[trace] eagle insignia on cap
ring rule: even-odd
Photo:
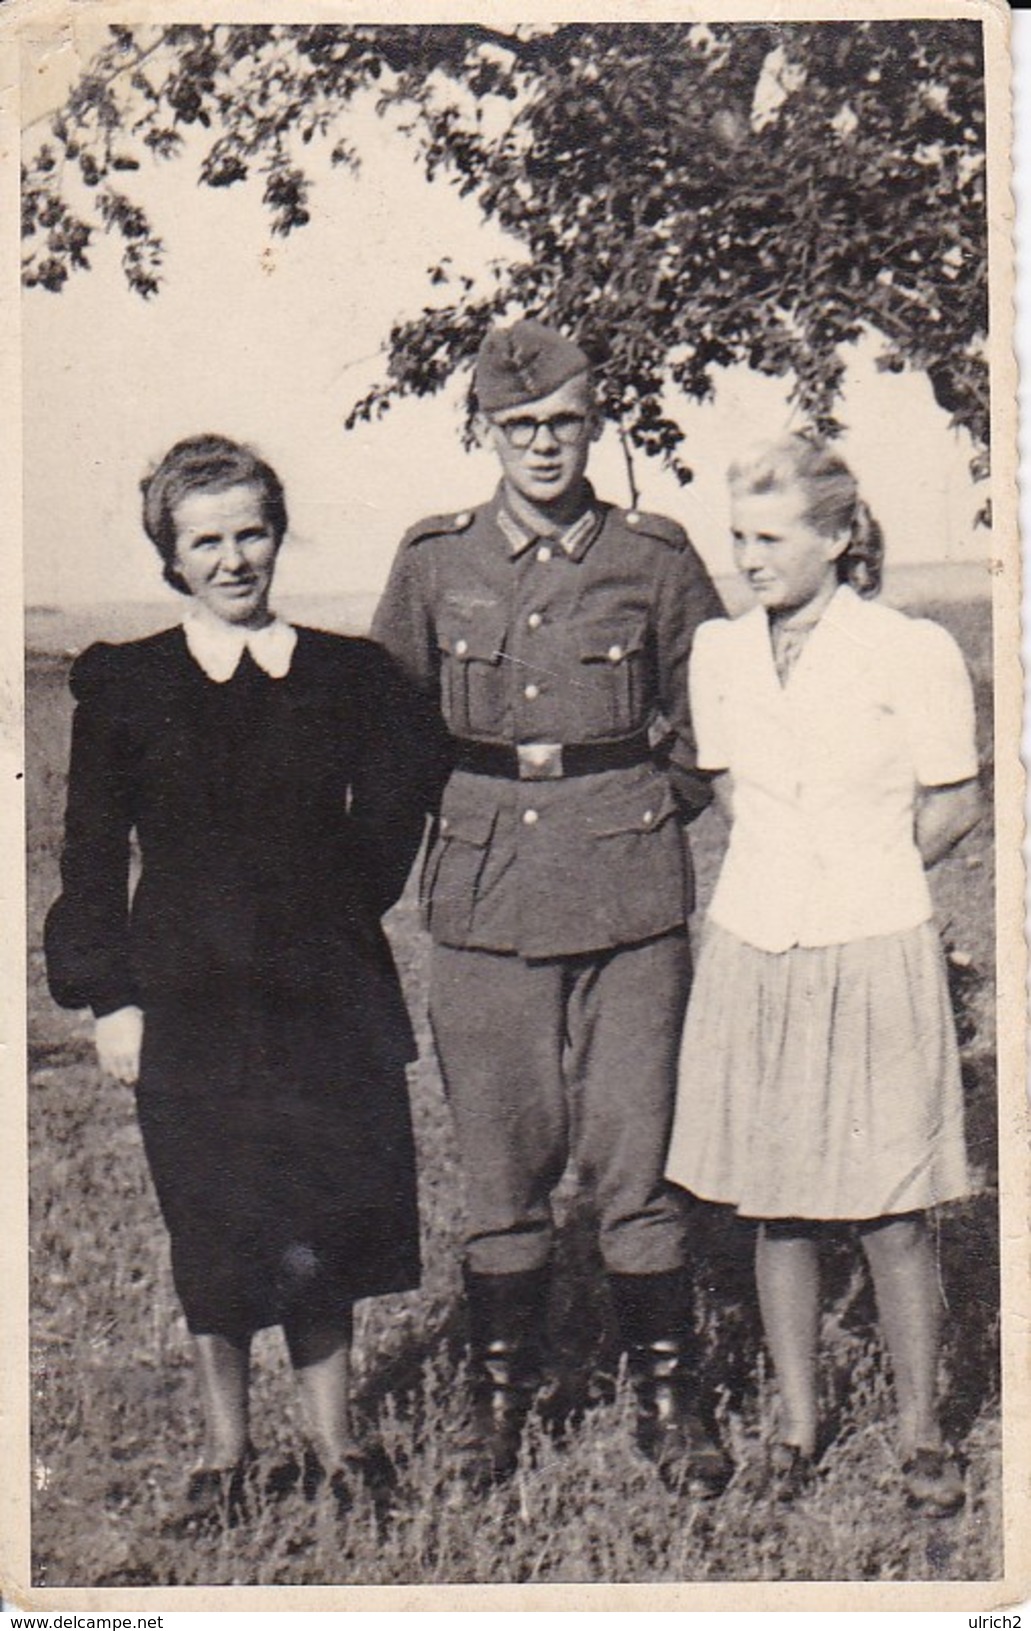
[[[589,371],[591,362],[580,346],[555,329],[532,318],[519,320],[509,327],[491,329],[482,343],[474,370],[473,387],[478,408],[487,414],[545,398],[571,379]]]

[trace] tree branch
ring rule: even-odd
[[[636,482],[632,454],[628,437],[624,426],[620,422],[619,431],[619,436],[624,458],[630,498],[629,509],[637,510],[640,494]]]
[[[575,29],[577,25],[565,25],[546,35],[540,34],[525,38],[509,34],[503,30],[480,24],[465,25],[465,31],[471,40],[497,45],[510,52],[522,62],[531,62],[541,54],[541,48],[544,41],[551,42]]]
[[[165,43],[164,30],[155,43],[139,53],[131,62],[123,63],[106,75],[98,78],[102,88],[106,88],[125,73],[134,71],[160,50]],[[52,122],[63,110],[59,108],[40,114],[25,123],[23,128],[26,132],[45,122]]]

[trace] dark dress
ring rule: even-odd
[[[212,683],[190,655],[180,628],[127,645],[93,645],[73,665],[74,720],[61,896],[46,921],[46,950],[51,991],[59,1004],[107,1013],[137,1003],[146,1016],[137,1103],[145,1148],[171,1241],[174,1279],[191,1331],[236,1335],[287,1319],[318,1323],[338,1317],[354,1298],[411,1288],[419,1279],[415,1167],[404,1064],[414,1057],[413,1035],[380,916],[400,893],[417,850],[436,779],[439,733],[384,651],[370,643],[301,629],[288,676],[270,679],[246,653],[229,683]],[[129,905],[130,833],[135,829],[143,865]]]

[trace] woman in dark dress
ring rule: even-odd
[[[165,579],[190,598],[183,625],[126,645],[93,645],[72,665],[71,688],[76,699],[60,898],[47,919],[46,945],[51,992],[62,1006],[93,1008],[100,1065],[124,1083],[134,1082],[146,1154],[170,1237],[174,1280],[195,1344],[206,1437],[189,1496],[198,1505],[238,1492],[248,1451],[248,1367],[251,1336],[260,1327],[281,1323],[318,1454],[331,1480],[348,1465],[348,1361],[353,1300],[413,1288],[419,1277],[416,1187],[405,1066],[414,1055],[412,1032],[380,917],[398,897],[418,848],[435,770],[434,728],[385,653],[371,643],[290,626],[269,612],[269,592],[287,521],[283,489],[275,473],[252,452],[222,437],[202,436],[178,443],[144,484],[144,527],[163,559]],[[143,869],[130,905],[130,834],[136,833]]]

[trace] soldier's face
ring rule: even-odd
[[[512,491],[533,505],[545,508],[559,504],[583,482],[592,440],[596,439],[599,427],[586,374],[571,379],[544,398],[495,413],[483,420],[486,435],[501,464],[504,480]]]

